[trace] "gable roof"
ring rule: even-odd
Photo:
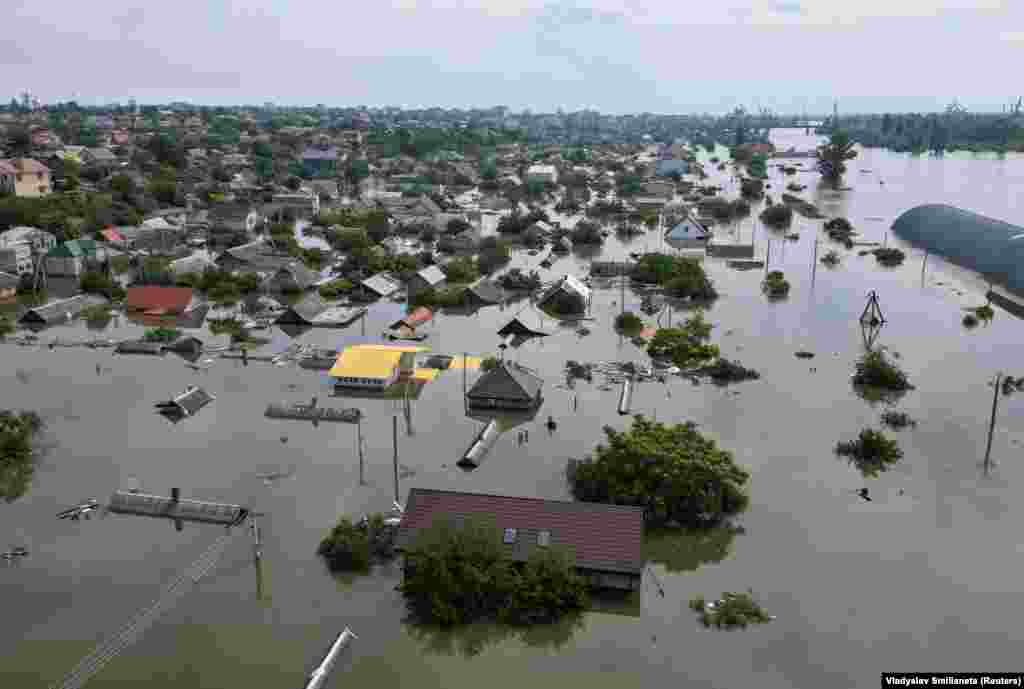
[[[159,312],[171,314],[180,314],[187,310],[193,299],[193,292],[192,288],[148,285],[147,286],[129,287],[127,291],[126,305],[127,311],[136,311]]]
[[[549,334],[545,329],[542,316],[530,307],[526,307],[519,312],[496,333],[503,338],[512,335],[525,335],[541,337]]]
[[[90,148],[86,149],[89,156],[95,160],[107,162],[116,162],[118,157],[108,149],[104,148],[98,147],[96,148]]]
[[[536,400],[541,391],[544,380],[527,369],[516,364],[506,361],[481,376],[467,393],[467,397],[474,399],[494,399],[524,401],[531,401]]]
[[[516,529],[515,543],[502,545],[507,555],[515,561],[525,561],[538,547],[538,535],[541,530],[549,532],[550,546],[567,548],[573,556],[575,566],[583,569],[639,575],[646,564],[642,553],[643,513],[642,507],[551,500],[414,488],[410,490],[395,544],[400,548],[409,548],[420,530],[430,527],[437,518],[452,518],[457,522],[473,518],[493,519],[497,529]]]
[[[563,278],[550,287],[538,300],[538,304],[542,304],[556,294],[564,292],[565,293],[577,295],[585,301],[589,300],[591,293],[590,288],[585,285],[577,278],[571,275],[565,275]]]
[[[305,290],[311,286],[319,280],[319,275],[308,268],[300,262],[296,261],[292,261],[277,270],[270,280],[274,280],[283,274],[290,276],[299,288]]]
[[[70,318],[77,317],[81,310],[87,306],[109,303],[106,299],[97,295],[80,294],[66,299],[57,300],[28,310],[19,320],[24,323],[50,325],[66,321],[70,313]]]

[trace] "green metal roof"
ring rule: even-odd
[[[86,239],[78,239],[65,242],[53,248],[47,255],[54,257],[74,257],[93,256],[96,254],[98,246],[96,240]]]

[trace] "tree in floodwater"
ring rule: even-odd
[[[42,431],[43,421],[36,412],[1,410],[0,415],[0,498],[7,502],[12,502],[23,495],[26,491],[34,473],[36,452],[33,442],[36,436]]]
[[[818,147],[816,152],[817,158],[817,168],[821,175],[834,186],[838,186],[842,176],[846,171],[846,161],[855,158],[859,153],[854,149],[856,142],[843,130],[837,129],[830,134],[830,141]]]
[[[645,521],[649,524],[677,523],[685,526],[704,527],[721,523],[729,516],[743,511],[748,503],[745,487],[749,479],[749,471],[735,463],[732,453],[719,448],[713,439],[704,437],[693,423],[668,425],[637,415],[630,430],[623,432],[605,426],[607,444],[597,445],[593,458],[573,464],[568,475],[572,492],[579,501],[640,505],[645,508]]]

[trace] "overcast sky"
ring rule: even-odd
[[[0,13],[0,84],[6,87],[5,99],[27,88],[45,102],[75,99],[89,105],[137,98],[142,103],[182,100],[207,104],[250,103],[464,107],[501,105],[543,111],[595,108],[605,112],[724,112],[739,104],[791,112],[830,110],[835,97],[844,112],[939,110],[955,97],[973,110],[996,110],[1024,90],[1018,77],[1024,51],[1024,0],[556,0],[372,0],[368,2],[288,0],[172,0],[166,3],[125,0],[1,0]]]

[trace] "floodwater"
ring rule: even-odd
[[[314,554],[318,541],[340,515],[387,509],[393,500],[391,418],[398,413],[402,495],[414,486],[565,499],[564,463],[594,447],[604,424],[624,429],[629,419],[616,415],[617,393],[579,382],[573,392],[559,387],[564,360],[643,360],[642,350],[611,332],[623,293],[617,284],[597,289],[587,337],[567,327],[507,354],[544,374],[546,401],[522,447],[506,432],[478,469],[468,474],[454,466],[481,424],[465,416],[460,393],[476,372],[444,371],[412,404],[410,425],[394,400],[346,400],[365,410],[365,486],[360,482],[354,426],[264,420],[266,403],[330,395],[323,372],[220,359],[206,373],[193,373],[178,358],[119,357],[100,350],[2,347],[0,406],[41,410],[49,421],[49,449],[26,496],[0,508],[0,545],[26,545],[31,556],[0,571],[0,687],[46,687],[154,598],[218,536],[221,529],[124,516],[69,523],[53,518],[65,506],[124,487],[241,503],[263,512],[263,565],[255,570],[247,535],[239,534],[216,569],[88,685],[99,689],[144,681],[152,688],[297,687],[346,625],[360,637],[329,686],[418,687],[618,687],[636,682],[714,687],[875,687],[882,670],[1013,671],[1022,638],[1024,543],[1016,527],[1024,519],[1021,399],[1001,397],[992,454],[997,464],[987,477],[980,467],[993,389],[986,384],[999,368],[1017,376],[1024,323],[997,308],[993,322],[969,332],[961,327],[962,307],[984,303],[984,283],[962,270],[911,249],[904,266],[889,270],[827,241],[817,221],[795,220],[799,241],[787,241],[747,220],[734,229],[740,237],[754,236],[761,257],[771,239],[771,269],[784,270],[793,287],[787,300],[769,304],[760,292],[761,271],[736,272],[714,258],[706,261],[721,296],[708,313],[723,353],[761,371],[762,379],[725,388],[679,380],[639,385],[633,409],[665,421],[692,420],[751,469],[751,508],[739,521],[744,531],[652,537],[648,547],[652,563],[636,614],[589,612],[577,623],[519,632],[487,625],[448,635],[406,625],[394,567],[359,577],[332,577]],[[885,232],[898,213],[919,203],[944,201],[1023,225],[1024,158],[952,155],[940,160],[868,150],[850,165],[845,192],[816,191],[812,174],[796,175],[827,214],[846,214],[867,239],[900,244]],[[897,405],[919,420],[919,427],[897,433],[906,457],[878,479],[866,479],[832,454],[834,444],[877,422],[883,407],[861,400],[849,385],[854,363],[865,347],[857,320],[869,290],[876,290],[887,320],[876,341],[896,353],[915,386]],[[701,630],[686,600],[750,587],[776,621],[736,633]],[[495,333],[518,305],[465,315],[440,314],[427,344],[443,353],[491,353],[498,343]],[[152,406],[192,381],[218,396],[194,418],[172,426]],[[344,331],[310,330],[296,340],[325,345],[377,336],[394,314],[389,304]],[[597,255],[615,257],[661,244],[653,233],[624,245],[613,237]],[[583,272],[593,253],[562,258],[543,277]],[[813,267],[816,239],[844,256],[839,268]],[[53,328],[41,337],[89,338],[84,325]],[[782,146],[810,147],[814,137],[775,131]],[[543,257],[516,251],[514,265],[534,268]],[[293,468],[293,477],[267,484],[257,475]],[[120,339],[139,330],[123,321],[105,334]],[[276,330],[269,349],[279,351],[294,340]],[[542,426],[549,413],[560,423],[552,436]],[[853,492],[866,485],[874,501],[866,503]],[[817,353],[809,362],[792,356],[800,348]],[[640,297],[626,289],[627,307],[637,308]],[[773,194],[786,183],[772,168]]]

